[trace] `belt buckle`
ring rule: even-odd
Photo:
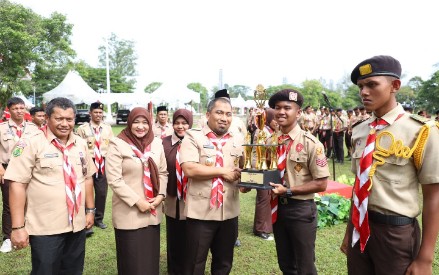
[[[280,197],[280,203],[283,205],[288,205],[288,201],[286,197]]]

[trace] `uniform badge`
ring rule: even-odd
[[[322,159],[318,158],[316,160],[316,165],[321,167],[325,167],[327,164],[327,160],[325,156],[324,158],[320,158]]]
[[[304,146],[304,145],[300,143],[296,145],[296,152],[299,152],[303,150]]]
[[[13,148],[12,155],[15,157],[17,157],[21,155],[23,151],[24,147],[28,146],[27,145],[22,139],[21,141],[19,141],[14,149]]]
[[[289,92],[289,100],[292,101],[297,101],[297,96],[298,96],[296,92]]]
[[[296,164],[294,168],[296,172],[300,172],[302,168],[302,165],[300,164]]]
[[[323,154],[323,148],[320,147],[316,149],[316,154],[319,155]]]
[[[208,166],[213,166],[214,165],[214,161],[213,158],[209,157],[205,160],[205,165]]]
[[[361,139],[357,140],[356,145],[357,147],[361,145],[361,140],[359,140]]]

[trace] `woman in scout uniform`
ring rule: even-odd
[[[165,198],[168,176],[162,142],[160,138],[155,138],[152,130],[152,126],[148,110],[141,107],[136,107],[129,114],[126,128],[115,138],[110,141],[107,156],[107,166],[106,173],[108,184],[113,189],[112,218],[115,232],[118,274],[159,274],[160,240],[160,225],[162,217],[162,202]]]
[[[366,109],[373,112],[370,118],[353,127],[352,140],[353,149],[352,162],[352,171],[356,174],[351,211],[351,215],[341,249],[347,256],[348,274],[432,274],[432,265],[436,240],[439,230],[439,175],[438,171],[439,155],[439,129],[433,122],[408,114],[396,100],[396,94],[400,87],[401,64],[391,56],[375,56],[358,64],[351,73],[351,81],[360,88],[360,96]],[[423,196],[422,223],[422,242],[420,236],[420,229],[416,218],[419,214],[419,187],[421,187]]]
[[[315,193],[326,190],[327,179],[330,175],[323,145],[312,134],[301,129],[297,121],[301,112],[300,108],[303,102],[303,97],[297,90],[285,89],[271,96],[268,103],[275,111],[275,118],[280,128],[278,146],[278,169],[281,175],[281,183],[270,183],[273,187],[272,212],[273,229],[275,240],[279,267],[284,274],[317,274],[315,263],[315,245],[317,226],[317,211],[314,199]]]
[[[188,110],[183,109],[179,109],[174,112],[172,121],[174,132],[172,135],[168,136],[163,139],[163,145],[167,163],[167,169],[169,173],[168,178],[167,192],[165,202],[165,207],[167,239],[167,252],[168,274],[182,274],[184,265],[186,233],[186,217],[184,213],[188,178],[183,173],[180,163],[180,151],[181,143],[185,135],[186,131],[192,127],[193,119],[192,113]]]

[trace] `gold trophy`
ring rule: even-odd
[[[245,148],[245,166],[241,173],[241,182],[238,186],[257,189],[272,189],[269,183],[272,182],[280,182],[280,175],[277,169],[277,155],[276,150],[278,145],[277,142],[277,136],[274,132],[272,136],[267,143],[267,136],[264,130],[266,119],[266,114],[264,108],[266,100],[266,92],[263,86],[258,84],[254,93],[254,100],[257,106],[256,113],[256,125],[259,130],[257,135],[253,144],[250,143],[251,138],[250,134],[247,135],[246,140],[246,144],[242,144]],[[252,157],[253,147],[256,152],[256,160],[253,165]],[[271,163],[268,165],[268,161]]]

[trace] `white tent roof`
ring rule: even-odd
[[[170,82],[166,82],[161,85],[157,90],[150,94],[152,103],[157,106],[161,104],[166,103],[171,107],[178,108],[182,108],[186,104],[192,101],[192,103],[200,103],[200,94],[189,89],[185,85],[175,84]]]
[[[43,94],[43,101],[48,102],[54,98],[59,97],[65,97],[70,99],[75,104],[83,104],[81,103],[90,104],[100,100],[100,95],[91,88],[82,78],[77,72],[73,71],[69,71],[64,79],[58,86],[51,90]]]
[[[238,97],[234,98],[230,98],[232,106],[234,107],[241,108],[247,107],[246,105],[246,101],[242,98],[241,94],[238,94]]]
[[[147,104],[151,101],[150,94],[143,92],[136,92],[134,93],[104,93],[100,94],[100,102],[104,103],[105,104],[110,104],[117,103],[121,105],[128,106],[147,106]]]

